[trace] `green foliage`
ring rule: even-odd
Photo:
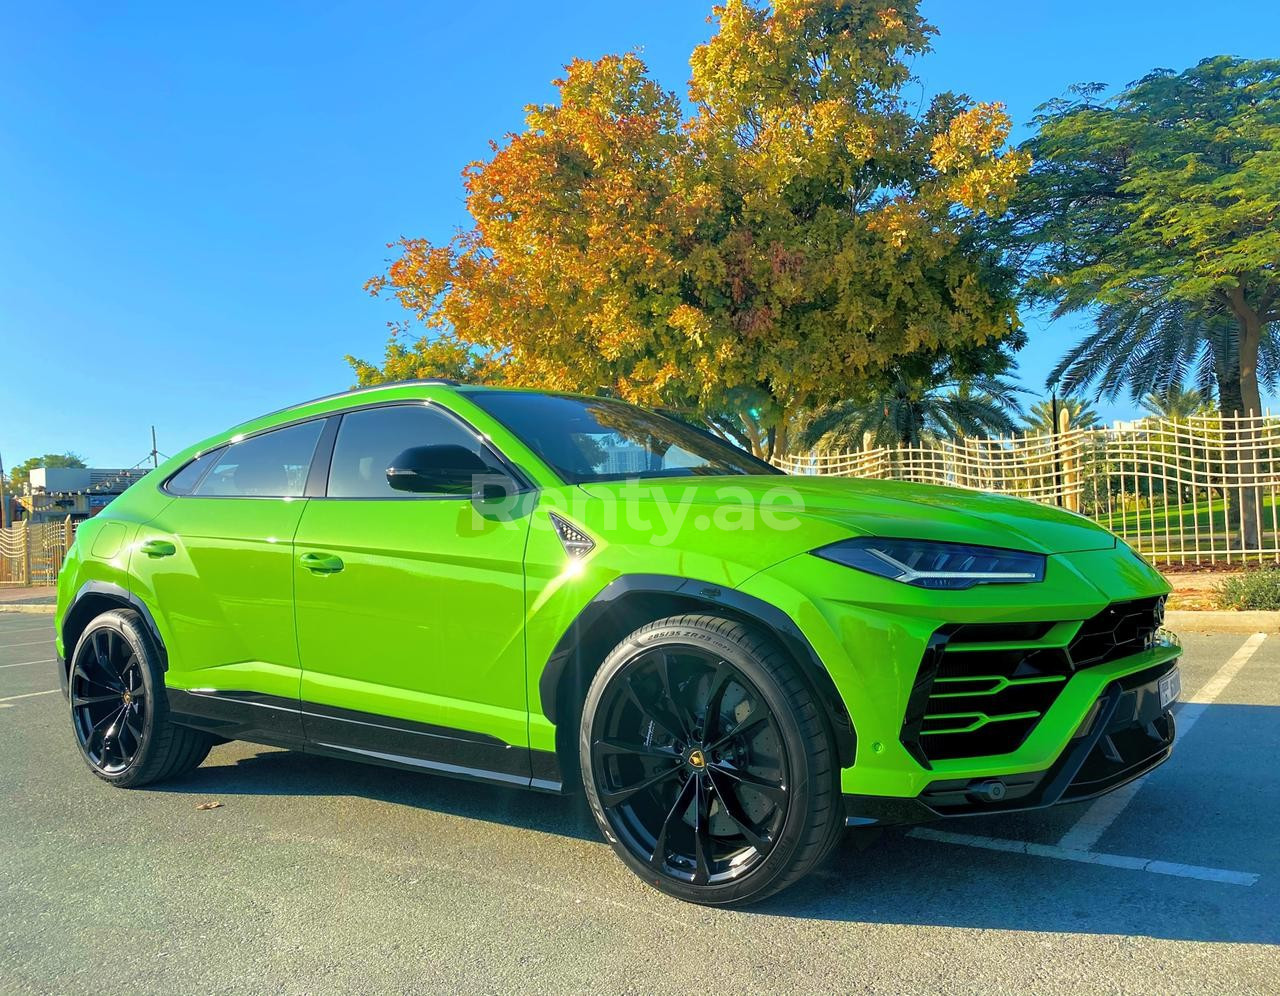
[[[382,367],[349,355],[345,358],[357,375],[357,387],[368,387],[387,382],[428,378],[446,378],[468,383],[493,383],[500,379],[500,371],[485,362],[481,356],[461,343],[445,337],[425,338],[407,345],[401,328],[395,328],[386,348]]]
[[[988,346],[932,357],[920,357],[898,364],[855,397],[819,407],[805,418],[797,440],[803,447],[820,447],[827,450],[860,449],[867,440],[873,446],[919,445],[923,440],[973,438],[1013,432],[1022,409],[1018,395],[1026,392],[1004,377],[1013,362],[1006,349]]]
[[[1057,400],[1057,409],[1060,414],[1064,410],[1069,412],[1069,429],[1091,429],[1099,426],[1099,418],[1095,410],[1084,400],[1072,397],[1062,397]],[[1051,433],[1057,430],[1054,420],[1054,408],[1052,399],[1046,399],[1032,405],[1024,420],[1025,430],[1029,433]]]
[[[1213,396],[1197,390],[1189,390],[1173,385],[1161,393],[1147,393],[1140,401],[1141,407],[1155,417],[1178,419],[1185,419],[1191,416],[1205,416],[1213,413]]]
[[[1051,372],[1047,382],[1059,385],[1066,392],[1076,392],[1093,383],[1099,396],[1113,400],[1123,392],[1136,402],[1149,393],[1163,395],[1194,382],[1200,393],[1213,398],[1225,387],[1224,415],[1244,411],[1240,395],[1239,327],[1235,320],[1222,309],[1193,308],[1183,301],[1166,300],[1103,304],[1094,311],[1094,330],[1073,346]],[[1264,327],[1258,344],[1257,376],[1259,383],[1273,390],[1280,375],[1280,324],[1272,323]]]
[[[1208,364],[1214,370],[1222,411],[1261,412],[1258,379],[1259,350],[1272,351],[1271,370],[1275,370],[1271,324],[1280,319],[1280,86],[1280,60],[1249,61],[1219,55],[1185,71],[1156,70],[1108,101],[1098,84],[1075,88],[1070,99],[1051,101],[1041,109],[1038,134],[1023,146],[1036,163],[1015,197],[1013,216],[1017,235],[1030,252],[1028,289],[1033,297],[1054,303],[1057,314],[1099,306],[1099,329],[1060,366],[1068,390],[1098,379],[1103,394],[1114,396],[1127,380],[1134,397],[1181,382],[1191,366]]]
[[[8,483],[9,488],[15,492],[21,490],[29,480],[31,470],[38,468],[83,468],[87,465],[80,456],[70,451],[59,454],[48,453],[41,456],[31,457],[14,466],[11,470]]]
[[[1221,585],[1218,592],[1218,603],[1220,608],[1242,610],[1280,610],[1280,567],[1268,567],[1233,575]]]

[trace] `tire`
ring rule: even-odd
[[[683,615],[652,622],[629,635],[607,656],[587,692],[580,728],[579,755],[587,798],[598,825],[622,861],[646,882],[674,897],[708,906],[758,902],[799,880],[828,855],[843,830],[838,758],[823,712],[790,656],[768,638],[739,622],[708,615]]]
[[[133,610],[117,609],[103,613],[92,620],[81,635],[72,654],[68,677],[70,714],[73,733],[82,758],[94,774],[108,783],[121,787],[137,787],[192,771],[206,758],[214,739],[208,734],[170,723],[162,673],[160,652],[149,630]]]

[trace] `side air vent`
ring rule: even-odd
[[[1163,597],[1114,604],[1081,623],[1065,645],[1060,645],[1065,633],[1050,639],[1059,623],[969,624],[945,627],[936,633],[922,661],[905,716],[901,736],[903,744],[919,762],[1006,754],[1017,749],[1027,738],[1075,671],[1116,660],[1147,648],[1163,620]]]
[[[577,560],[582,559],[594,549],[595,543],[583,531],[554,512],[548,512],[549,516],[555,528],[563,547],[570,558]]]

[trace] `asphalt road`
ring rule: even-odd
[[[242,744],[221,745],[192,776],[148,790],[116,791],[91,776],[75,753],[63,699],[55,690],[49,616],[0,614],[0,990],[7,992],[315,992],[362,991],[795,992],[1278,992],[1280,980],[1280,638],[1184,635],[1183,687],[1189,726],[1172,759],[1128,797],[1097,811],[1084,804],[1028,815],[950,822],[932,829],[947,839],[898,830],[850,834],[829,867],[786,893],[747,911],[706,910],[669,900],[636,881],[601,842],[581,802],[402,773]],[[1086,850],[1063,850],[1058,842],[1072,831],[1094,841]]]

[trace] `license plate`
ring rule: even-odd
[[[1175,669],[1168,674],[1162,677],[1159,682],[1160,704],[1162,709],[1166,708],[1180,697],[1181,685],[1180,670]]]

